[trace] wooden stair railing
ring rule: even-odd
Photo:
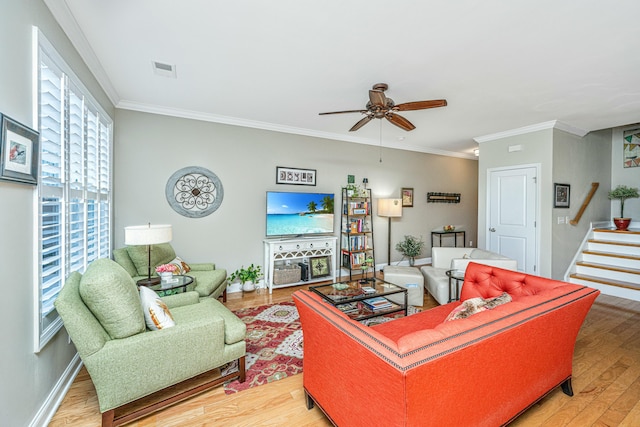
[[[583,214],[588,205],[592,199],[595,193],[599,186],[599,183],[595,182],[591,184],[592,186],[590,191],[578,212],[574,218],[574,219],[570,220],[570,224],[573,225],[577,225]]]

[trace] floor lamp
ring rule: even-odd
[[[378,199],[378,216],[383,217],[388,217],[388,261],[387,265],[391,265],[391,221],[393,217],[402,217],[402,199]]]
[[[148,261],[148,277],[137,282],[138,285],[143,285],[148,286],[160,283],[160,277],[151,277],[151,245],[170,242],[172,239],[172,225],[151,225],[150,223],[146,225],[136,226],[129,226],[125,227],[125,245],[129,245],[133,246],[138,245],[147,245]]]

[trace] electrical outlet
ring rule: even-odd
[[[565,222],[565,218],[563,217],[557,217],[557,224],[564,224]]]
[[[469,247],[473,247],[473,241],[470,240],[469,243]]]

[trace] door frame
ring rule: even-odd
[[[522,270],[524,273],[540,275],[541,266],[540,264],[541,218],[541,200],[540,196],[541,192],[541,163],[534,163],[530,164],[524,164],[487,168],[486,173],[486,200],[485,204],[486,208],[485,217],[485,248],[491,248],[490,241],[491,236],[489,231],[491,218],[491,173],[509,170],[516,170],[532,168],[536,170],[535,194],[536,205],[534,212],[534,220],[536,225],[534,232],[535,240],[534,244],[535,248],[534,253],[535,271],[530,272],[523,268]]]

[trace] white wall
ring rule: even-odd
[[[0,181],[0,223],[2,227],[2,237],[0,241],[0,259],[2,263],[3,279],[0,284],[3,296],[0,300],[0,322],[2,326],[2,347],[0,354],[0,424],[8,426],[26,426],[33,420],[36,413],[43,405],[75,353],[75,348],[67,342],[67,337],[64,331],[58,334],[39,354],[34,354],[34,302],[36,276],[34,270],[38,254],[34,249],[35,187]],[[32,59],[32,25],[38,25],[109,113],[113,114],[113,109],[80,58],[53,19],[48,10],[41,0],[2,0],[0,19],[0,56],[4,59],[0,68],[0,112],[33,128]]]
[[[640,188],[640,167],[626,168],[623,167],[623,158],[622,154],[623,148],[623,134],[624,130],[640,129],[640,123],[635,125],[622,127],[613,129],[612,138],[611,177],[611,188],[605,190],[609,191],[619,185],[626,185],[631,187]],[[640,198],[625,200],[625,217],[632,217],[631,227],[640,228]],[[620,205],[619,201],[612,201],[611,205],[610,218],[620,216]]]
[[[123,246],[123,228],[128,225],[151,223],[171,223],[174,228],[173,247],[188,261],[213,261],[230,272],[249,263],[263,264],[262,242],[265,237],[265,194],[267,190],[288,191],[331,192],[336,194],[336,209],[339,204],[341,187],[346,185],[348,174],[355,175],[357,184],[366,176],[374,198],[399,197],[401,187],[414,187],[414,208],[405,208],[402,218],[392,220],[392,262],[400,260],[402,256],[393,248],[405,233],[423,237],[429,243],[430,229],[446,224],[464,224],[467,229],[467,240],[476,240],[477,202],[477,161],[390,149],[383,149],[383,162],[379,163],[379,147],[321,139],[117,109],[116,116],[115,176],[115,247]],[[165,184],[174,171],[188,166],[202,166],[212,171],[221,179],[224,189],[224,199],[219,209],[207,217],[195,219],[183,217],[171,209],[165,198]],[[275,181],[276,166],[317,169],[317,186],[276,185]],[[374,216],[376,263],[387,262],[387,219]],[[462,192],[462,204],[426,204],[426,195],[428,191]],[[421,256],[430,257],[430,245],[427,250]],[[337,234],[339,223],[336,219],[334,228]]]

